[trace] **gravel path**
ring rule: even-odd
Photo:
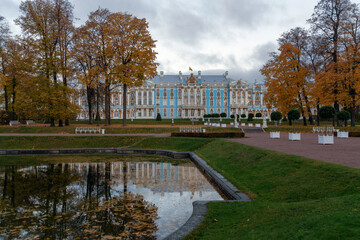
[[[228,139],[230,140],[244,144],[282,152],[290,154],[302,156],[332,163],[344,165],[356,168],[360,168],[360,138],[354,138],[342,139],[334,138],[334,145],[318,145],[317,134],[307,133],[301,133],[301,141],[288,141],[288,133],[281,133],[281,139],[269,139],[269,133],[246,133],[246,138],[238,139]]]

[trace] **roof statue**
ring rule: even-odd
[[[196,78],[194,76],[192,72],[190,76],[187,80],[187,83],[197,83],[198,82]]]

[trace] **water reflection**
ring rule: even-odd
[[[26,167],[12,166],[0,168],[0,238],[45,239],[107,238],[112,239],[160,239],[174,231],[186,221],[192,212],[192,201],[199,200],[217,200],[222,198],[218,194],[193,164],[173,165],[169,163],[129,162],[108,162],[106,163],[81,163],[55,164]]]

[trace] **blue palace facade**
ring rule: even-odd
[[[228,118],[233,114],[240,114],[260,113],[265,117],[269,116],[263,97],[266,90],[265,86],[257,83],[250,85],[245,81],[231,79],[227,71],[221,75],[202,75],[200,70],[197,74],[183,75],[181,70],[178,75],[165,75],[162,70],[159,75],[154,78],[147,81],[140,87],[135,87],[128,89],[127,96],[127,118],[132,119],[154,119],[159,112],[162,118],[172,119],[183,118],[202,118],[204,114],[221,113],[226,113]],[[112,89],[111,104],[111,119],[122,119],[122,86]],[[76,104],[80,105],[81,110],[78,116],[79,119],[88,119],[86,97],[84,93],[80,98],[76,99]],[[105,112],[101,111],[100,116],[103,118]]]

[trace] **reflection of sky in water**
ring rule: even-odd
[[[131,162],[114,162],[108,164],[108,172],[110,179],[110,191],[111,197],[117,197],[123,195],[125,182],[127,186],[127,191],[136,194],[142,195],[146,201],[153,203],[158,207],[158,218],[156,221],[158,228],[156,235],[158,239],[162,239],[182,226],[192,214],[192,202],[199,200],[221,200],[222,198],[201,173],[192,163],[188,163],[177,165],[173,165],[169,163]],[[97,171],[101,173],[102,177],[105,175],[105,163],[68,163],[70,171],[80,174],[80,180],[72,183],[66,187],[70,191],[78,193],[73,198],[73,202],[81,202],[86,195],[90,172],[94,173]],[[17,171],[28,172],[34,171],[34,167],[18,168]],[[38,170],[49,168],[46,165],[36,167]],[[0,173],[0,179],[4,177],[4,173]],[[127,174],[123,173],[126,168]],[[65,165],[62,164],[63,170]]]

